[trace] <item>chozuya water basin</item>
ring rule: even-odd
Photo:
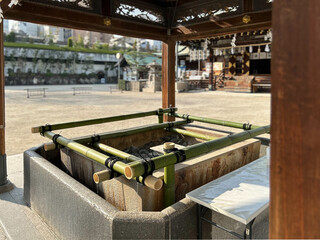
[[[24,193],[25,199],[30,205],[52,228],[58,236],[68,239],[108,238],[196,238],[196,215],[195,204],[184,198],[186,193],[258,158],[260,149],[260,141],[249,138],[268,131],[268,128],[247,131],[240,134],[242,139],[236,141],[234,135],[229,136],[223,133],[204,128],[181,121],[173,123],[161,123],[163,111],[174,115],[174,109],[155,110],[153,114],[160,116],[158,124],[104,134],[70,140],[56,134],[51,134],[56,126],[43,126],[38,128],[41,133],[48,137],[52,136],[54,144],[46,144],[26,151],[24,155]],[[173,202],[168,205],[166,198],[167,193],[166,186],[166,173],[162,170],[169,165],[173,165],[175,170],[173,177]],[[164,156],[159,152],[155,154],[150,148],[161,145],[169,140],[181,145],[182,150],[176,149]],[[106,171],[110,179],[96,184],[92,176],[99,171]],[[164,187],[160,188],[148,185],[147,178],[161,180],[165,179]],[[231,137],[231,145],[223,148],[222,143]],[[78,143],[83,147],[81,151],[77,150]],[[116,149],[118,154],[109,154]],[[212,147],[219,150],[211,152]],[[102,154],[102,149],[108,151]],[[244,138],[247,133],[249,137]],[[98,156],[96,160],[93,156]]]

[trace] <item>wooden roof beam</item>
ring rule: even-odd
[[[247,25],[243,21],[243,15],[223,20],[218,21],[212,20],[208,22],[196,24],[188,26],[184,26],[180,24],[177,28],[173,29],[171,37],[177,41],[186,40],[197,39],[235,33],[239,32],[259,30],[271,28],[272,14],[272,10],[262,12],[250,13],[251,20]]]
[[[104,23],[105,17],[90,13],[81,12],[63,8],[50,7],[44,4],[38,4],[24,1],[22,6],[16,6],[5,13],[5,18],[35,23],[40,24],[44,24],[68,28],[107,33],[116,34],[133,37],[142,38],[146,38],[163,41],[167,40],[166,29],[159,27],[159,28],[130,21],[116,19],[112,19],[111,25],[107,26]]]

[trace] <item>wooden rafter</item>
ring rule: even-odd
[[[9,19],[31,22],[41,24],[45,24],[57,26],[92,31],[116,34],[134,37],[141,37],[164,41],[166,38],[166,31],[165,29],[143,24],[142,23],[138,24],[131,21],[120,20],[113,18],[110,26],[103,25],[105,17],[94,14],[76,11],[64,8],[53,8],[43,4],[38,4],[24,1],[22,6],[16,6],[5,13],[5,17]]]
[[[251,22],[247,24],[243,23],[242,18],[243,20],[243,15],[230,18],[225,20],[215,21],[213,20],[209,22],[197,24],[190,26],[185,26],[181,25],[172,31],[172,38],[178,41],[182,40],[195,39],[217,36],[225,34],[230,34],[245,31],[250,31],[266,29],[271,28],[272,14],[271,10],[268,11],[260,12],[250,14],[251,18]]]

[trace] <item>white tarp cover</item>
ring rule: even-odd
[[[267,157],[265,156],[223,176],[197,189],[186,194],[186,197],[197,203],[202,205],[217,212],[219,212],[236,220],[245,224],[249,223],[254,218],[265,209],[269,206],[269,162]]]

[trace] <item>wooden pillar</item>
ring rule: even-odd
[[[7,184],[7,168],[6,163],[5,144],[5,104],[4,83],[5,82],[4,75],[4,44],[3,23],[4,22],[0,23],[0,186]]]
[[[214,78],[213,73],[214,75],[213,68],[213,59],[214,57],[213,52],[213,48],[210,47],[209,52],[210,50],[210,53],[208,59],[209,64],[210,62],[211,68],[210,66],[209,81],[209,85],[211,85],[211,89],[209,86],[209,90],[214,90],[216,88],[216,84],[213,83],[213,76]]]
[[[320,73],[319,69],[320,57],[320,0],[310,0],[306,1],[296,0],[285,1],[281,0],[275,0],[273,4],[273,14],[272,73],[272,113],[271,136],[271,178],[270,223],[270,238],[294,238],[299,239],[320,238],[320,132],[319,128],[320,118]]]
[[[175,108],[175,60],[176,62],[175,55],[175,41],[170,40],[165,43],[166,42],[163,42],[162,47],[162,106],[163,108],[167,108],[171,106]],[[175,118],[164,116],[164,121],[173,121],[174,119]]]

